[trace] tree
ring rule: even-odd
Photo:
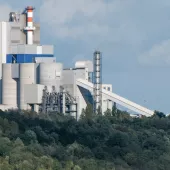
[[[112,108],[112,116],[116,116],[117,114],[117,109],[115,101],[114,104]]]
[[[35,168],[33,163],[28,161],[29,160],[25,160],[19,164],[17,169],[20,170],[34,170]]]
[[[86,109],[84,111],[84,117],[87,119],[92,119],[94,115],[93,113],[93,109],[92,105],[88,103]]]
[[[99,170],[98,165],[97,167],[97,162],[93,159],[80,159],[78,162],[78,163],[81,168],[81,169],[86,170]]]
[[[5,118],[3,123],[4,133],[9,134],[10,132],[10,125],[8,119]]]
[[[0,137],[0,169],[11,170],[31,169],[42,170],[62,170],[66,169],[71,170],[105,170],[136,170],[140,169],[148,170],[152,169],[157,170],[169,170],[170,164],[170,118],[165,116],[161,113],[152,117],[134,118],[130,118],[128,113],[117,109],[114,116],[111,116],[111,111],[107,110],[104,117],[93,114],[92,106],[88,105],[84,112],[84,119],[77,121],[70,117],[55,113],[51,113],[48,115],[40,115],[38,116],[30,114],[28,110],[25,116],[22,112],[7,111],[9,112],[0,112],[0,129],[2,129]],[[14,128],[13,135],[11,135],[11,131],[12,123]]]
[[[41,159],[41,163],[44,167],[44,168],[48,170],[52,170],[53,164],[53,159],[51,159],[51,158],[46,156],[42,156]]]
[[[158,116],[160,118],[165,118],[166,117],[164,113],[163,112],[155,111],[154,113],[155,115],[153,116]]]
[[[10,140],[8,139],[10,138],[0,138],[0,156],[4,156],[8,155],[12,147],[12,144]]]
[[[97,109],[96,114],[96,115],[101,116],[102,116],[102,110],[100,105]]]
[[[19,133],[19,129],[18,124],[14,121],[12,121],[11,124],[11,130],[10,130],[12,135],[15,135]]]
[[[4,159],[2,163],[0,163],[0,170],[13,170],[13,168],[9,163],[9,162],[5,160]]]
[[[108,117],[112,116],[112,111],[109,109],[107,109],[104,113],[104,115]]]
[[[130,165],[136,165],[138,162],[137,163],[138,159],[137,161],[137,155],[134,153],[128,153],[125,155],[125,159],[129,166]]]
[[[73,170],[81,170],[81,168],[77,165],[75,165]]]
[[[65,170],[72,170],[74,167],[74,165],[72,161],[67,161],[65,166]]]
[[[37,139],[36,133],[35,132],[31,130],[29,130],[25,131],[25,133],[24,138],[27,143],[30,143],[31,141],[35,142]]]
[[[80,116],[80,120],[81,119],[85,118],[85,109],[83,107],[82,112]]]
[[[14,142],[14,146],[16,147],[20,146],[18,147],[23,147],[24,145],[23,141],[18,137]]]

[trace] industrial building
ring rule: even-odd
[[[33,21],[33,15],[34,7],[29,6],[20,14],[13,12],[9,13],[9,21],[4,22],[0,22],[0,104],[0,109],[3,110],[13,109],[32,110],[41,113],[46,113],[52,111],[60,112],[71,115],[78,119],[82,112],[82,110],[86,108],[87,104],[93,105],[94,113],[100,110],[103,114],[108,109],[112,110],[113,103],[118,104],[135,112],[140,115],[151,116],[154,112],[137,104],[117,95],[112,92],[112,84],[103,84],[102,79],[102,57],[101,52],[95,51],[93,55],[93,61],[77,61],[74,68],[64,68],[62,63],[57,63],[54,54],[54,50],[53,45],[41,45],[40,40],[40,24]]]

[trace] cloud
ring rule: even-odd
[[[129,26],[129,21],[122,22],[122,16],[128,8],[128,11],[135,0],[111,0],[113,1],[107,0],[74,0],[70,1],[66,0],[45,0],[42,5],[40,9],[41,23],[45,25],[50,28],[50,33],[56,37],[62,39],[70,38],[76,40],[82,40],[88,42],[92,42],[96,41],[98,44],[104,41],[110,41],[115,42],[125,40],[133,39],[133,41],[138,41],[138,35],[134,36],[130,36],[129,29],[135,34],[136,30],[136,26],[132,24]]]
[[[52,28],[53,32],[55,29],[55,35],[60,38],[67,38],[80,39],[83,35],[87,35],[90,36],[95,35],[104,34],[108,32],[108,26],[101,23],[99,22],[103,21],[102,17],[106,14],[106,10],[110,10],[106,2],[105,4],[104,1],[100,0],[85,0],[87,1],[81,0],[74,0],[70,1],[66,0],[46,0],[48,1],[44,1],[43,5],[41,6],[40,13],[42,20],[40,21],[46,23]],[[50,11],[50,13],[49,13],[45,11]]]
[[[170,39],[166,40],[165,40],[158,44],[152,46],[152,48],[148,51],[144,52],[143,54],[139,56],[139,62],[144,65],[153,66],[169,66],[170,64]]]
[[[170,1],[166,0],[162,1],[158,0],[115,0],[74,0],[70,1],[66,0],[44,0],[40,7],[40,18],[42,35],[49,39],[56,44],[62,42],[64,47],[56,50],[58,54],[63,53],[63,49],[74,49],[60,60],[64,61],[69,56],[76,56],[78,54],[86,54],[85,57],[90,56],[95,49],[102,51],[104,58],[103,62],[106,62],[108,66],[105,70],[112,70],[114,65],[114,70],[122,70],[129,71],[130,69],[135,70],[139,68],[139,62],[143,65],[167,65],[169,61],[168,57],[158,57],[158,54],[152,54],[152,57],[148,55],[148,47],[152,47],[155,44],[165,45],[160,43],[169,37],[170,24],[169,19],[170,12],[169,11]],[[160,51],[154,53],[159,53],[161,56]]]

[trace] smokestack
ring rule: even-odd
[[[94,66],[93,80],[94,86],[94,90],[93,94],[94,100],[93,102],[94,106],[93,104],[94,113],[96,113],[101,112],[102,114],[102,57],[100,52],[99,51],[95,51],[94,54],[93,62]]]
[[[25,9],[27,13],[27,25],[24,30],[26,31],[27,39],[27,44],[32,45],[33,43],[33,32],[35,29],[35,27],[33,25],[33,12],[34,8],[31,6],[29,6]]]

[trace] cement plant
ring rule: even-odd
[[[4,111],[9,109],[30,110],[40,113],[47,113],[52,111],[59,112],[73,116],[77,119],[81,116],[82,110],[86,108],[87,104],[92,104],[95,113],[99,108],[103,114],[108,109],[112,109],[112,105],[119,105],[130,110],[138,115],[143,115],[148,117],[153,115],[155,112],[117,95],[112,92],[112,84],[103,84],[102,79],[102,57],[104,57],[100,51],[95,51],[92,55],[92,61],[77,61],[74,68],[64,68],[62,63],[56,62],[57,58],[54,54],[54,45],[41,45],[40,38],[40,24],[33,21],[33,14],[34,8],[28,5],[22,13],[11,12],[9,15],[9,21],[5,22],[0,22],[0,98],[0,109]]]

